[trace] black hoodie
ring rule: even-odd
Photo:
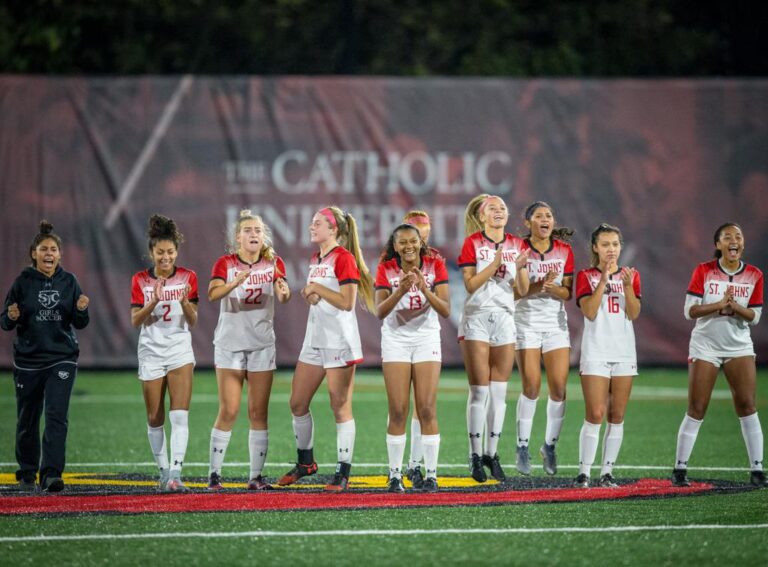
[[[33,267],[27,268],[16,278],[5,300],[4,308],[0,317],[0,326],[5,330],[17,329],[17,336],[14,345],[14,362],[16,367],[22,369],[42,369],[61,362],[76,362],[79,354],[79,347],[74,329],[82,329],[89,323],[88,310],[81,311],[75,306],[82,291],[74,275],[58,266],[50,278]],[[8,317],[8,307],[14,303],[18,304],[20,316],[15,322]]]

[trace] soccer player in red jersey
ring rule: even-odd
[[[437,316],[448,317],[450,313],[450,303],[447,272],[443,258],[431,255],[417,228],[409,224],[402,224],[394,230],[382,254],[375,281],[376,314],[382,321],[382,366],[389,404],[389,411],[386,441],[389,461],[389,492],[404,492],[401,469],[406,442],[405,430],[412,381],[424,453],[426,477],[417,488],[432,492],[437,490],[437,463],[440,440],[436,411],[436,400],[441,364],[440,324]]]
[[[364,261],[360,248],[356,221],[353,216],[334,206],[320,209],[314,216],[309,228],[311,241],[320,247],[310,260],[307,284],[300,293],[310,305],[306,334],[292,382],[290,404],[298,455],[296,466],[279,479],[278,485],[288,485],[318,470],[313,453],[313,420],[309,409],[313,396],[327,375],[331,407],[336,419],[338,462],[333,480],[325,488],[329,491],[345,491],[348,485],[355,438],[355,424],[352,412],[352,395],[355,367],[363,358],[356,316],[354,311],[358,290],[369,311],[373,312],[373,282]]]
[[[541,367],[543,359],[548,384],[547,418],[544,442],[540,449],[545,472],[553,476],[557,471],[556,448],[565,415],[566,382],[569,370],[570,342],[565,304],[572,296],[574,268],[573,252],[568,240],[573,233],[572,229],[557,227],[551,205],[538,201],[531,204],[524,213],[525,224],[529,231],[523,249],[529,249],[528,268],[530,286],[527,295],[519,299],[515,312],[515,325],[517,329],[516,356],[522,380],[522,391],[517,403],[517,416],[518,472],[527,475],[531,470],[528,449],[534,415],[541,385]]]
[[[148,246],[153,267],[138,272],[132,277],[131,320],[133,326],[141,328],[138,345],[139,378],[142,384],[148,422],[148,436],[153,455],[160,472],[159,490],[173,492],[187,492],[180,477],[189,437],[188,413],[192,390],[193,369],[195,364],[190,329],[197,323],[198,284],[195,272],[176,265],[179,247],[184,238],[172,219],[156,214],[149,219]],[[170,453],[171,461],[169,465],[164,426],[165,418],[164,402],[166,389],[170,397],[169,418],[171,422]]]
[[[247,383],[248,411],[250,426],[248,441],[250,462],[248,490],[267,490],[272,488],[263,477],[262,473],[268,449],[268,407],[276,360],[274,322],[274,302],[286,303],[290,298],[290,291],[285,278],[286,270],[282,259],[276,255],[272,245],[271,232],[260,216],[252,214],[250,210],[242,210],[235,226],[232,253],[220,257],[214,265],[208,290],[209,301],[220,301],[220,313],[214,336],[215,352],[214,356],[219,396],[219,411],[211,433],[210,447],[209,490],[220,490],[222,486],[221,471],[225,454],[239,410],[243,386]]]
[[[688,408],[678,433],[675,465],[672,476],[673,485],[688,486],[687,467],[699,429],[705,416],[715,382],[721,365],[729,384],[749,459],[751,484],[760,487],[768,487],[768,481],[763,470],[763,435],[756,407],[756,373],[755,354],[749,328],[759,323],[762,309],[764,281],[762,271],[743,261],[745,241],[741,227],[735,223],[726,223],[717,228],[714,235],[715,259],[698,265],[693,273],[688,287],[684,309],[686,319],[695,321],[689,345],[689,385]]]
[[[607,417],[607,426],[603,440],[602,465],[598,487],[616,487],[612,473],[623,439],[623,421],[632,386],[633,377],[637,375],[637,359],[633,321],[639,316],[641,308],[641,284],[639,272],[633,268],[619,266],[619,260],[623,243],[622,234],[617,227],[602,223],[591,234],[592,267],[578,272],[576,280],[576,301],[584,316],[584,327],[581,344],[580,372],[582,389],[586,407],[586,417],[580,433],[579,448],[579,472],[574,482],[574,487],[589,488],[591,466],[595,458],[602,421]]]
[[[481,483],[488,480],[483,466],[489,467],[492,476],[501,482],[506,478],[500,463],[497,449],[505,418],[507,385],[514,363],[516,334],[514,321],[515,295],[526,296],[529,285],[527,263],[529,252],[524,250],[523,240],[504,231],[509,217],[506,205],[500,197],[482,194],[470,200],[465,213],[465,240],[458,260],[467,293],[459,329],[459,339],[469,382],[469,393],[467,409],[467,424],[469,436],[470,469],[472,478]],[[485,429],[485,448],[483,448],[483,433]]]

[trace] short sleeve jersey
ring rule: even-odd
[[[402,297],[394,308],[384,320],[382,326],[382,339],[412,344],[422,341],[440,341],[440,325],[438,316],[427,300],[424,294],[414,285]],[[378,264],[375,285],[377,290],[387,290],[391,292],[399,287],[401,277],[405,275],[401,268],[398,257]],[[422,256],[421,261],[421,271],[428,287],[433,291],[439,285],[448,284],[448,275],[443,258],[434,256]]]
[[[170,277],[166,278],[163,290],[163,296],[141,327],[138,344],[138,355],[140,360],[160,362],[183,355],[192,351],[191,334],[181,306],[181,299],[187,286],[191,287],[187,299],[194,303],[198,303],[198,283],[196,273],[183,267],[176,267]],[[153,268],[135,273],[132,279],[131,306],[140,308],[154,300],[154,288],[157,281]]]
[[[217,279],[227,283],[232,282],[240,272],[248,271],[249,275],[240,285],[220,300],[220,311],[213,342],[218,347],[225,350],[239,352],[275,345],[274,318],[274,304],[275,300],[274,283],[277,278],[285,278],[286,268],[280,256],[270,260],[261,258],[255,263],[251,264],[244,261],[236,253],[220,257],[212,269],[211,280]]]
[[[359,349],[361,346],[355,310],[344,311],[321,299],[317,304],[310,306],[304,345],[313,348],[336,349]],[[309,264],[307,282],[320,284],[335,292],[339,292],[343,284],[359,284],[360,276],[354,255],[341,246],[336,246],[323,257],[318,253],[314,254]]]
[[[732,288],[735,301],[741,306],[756,309],[762,309],[764,280],[762,272],[756,267],[743,263],[737,272],[730,274],[723,270],[718,259],[701,264],[694,270],[687,291],[688,296],[699,299],[698,303],[705,304],[716,303],[722,299],[728,287]],[[753,348],[748,322],[739,317],[721,311],[704,317],[697,318],[692,332],[690,346],[698,351],[710,353],[715,356],[727,357],[731,353],[742,352]]]
[[[636,363],[637,359],[635,337],[633,324],[626,314],[626,302],[624,286],[620,271],[609,276],[601,304],[593,321],[585,317],[581,346],[581,362],[613,362]],[[577,306],[583,298],[592,294],[598,285],[601,278],[601,272],[597,267],[579,271],[576,280],[576,288]],[[636,270],[632,283],[635,296],[641,299],[641,285],[640,274]]]
[[[515,260],[522,251],[524,243],[521,239],[506,232],[502,241],[498,243],[493,241],[483,232],[476,232],[465,239],[458,261],[459,268],[475,267],[477,272],[481,272],[485,268],[492,263],[496,254],[500,252],[503,256],[502,262],[495,274],[473,293],[467,296],[464,306],[464,316],[471,315],[483,312],[504,311],[514,314],[515,307],[514,292],[512,285],[516,276]]]
[[[559,329],[567,329],[567,315],[563,301],[545,293],[536,293],[522,298],[516,303],[515,322],[518,330],[544,332]],[[524,242],[523,250],[531,250],[527,265],[531,283],[543,281],[549,272],[558,274],[553,282],[557,285],[562,285],[564,277],[574,277],[574,259],[572,249],[570,245],[558,239],[552,239],[549,249],[542,254],[533,248],[528,238]]]

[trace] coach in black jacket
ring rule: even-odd
[[[62,476],[64,466],[69,402],[76,373],[79,348],[74,329],[83,329],[89,322],[88,299],[82,292],[75,276],[60,267],[61,253],[61,239],[52,232],[53,226],[43,220],[40,225],[41,230],[30,246],[31,267],[25,269],[16,279],[7,295],[0,319],[0,326],[5,330],[18,330],[14,346],[14,379],[17,403],[16,454],[19,469],[16,474],[21,490],[32,492],[36,490],[36,477],[39,469],[41,489],[47,492],[60,492],[64,487]],[[42,445],[42,461],[39,430],[40,418],[45,410],[45,426]]]

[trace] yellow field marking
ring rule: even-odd
[[[111,477],[118,476],[114,473],[79,473],[64,473],[63,479],[67,485],[96,486],[153,487],[157,485],[157,480],[125,480]],[[367,475],[363,476],[351,476],[349,484],[350,488],[384,489],[387,485],[387,477],[383,475]],[[440,477],[438,481],[441,488],[460,488],[477,487],[478,483],[468,477]],[[301,489],[322,489],[326,484],[313,483],[311,484],[295,484],[288,487],[276,487],[282,490]],[[17,485],[17,481],[14,473],[0,473],[0,485]],[[236,489],[245,487],[245,483],[223,482],[224,488]],[[185,485],[191,488],[206,488],[208,483],[200,482],[185,482]],[[490,479],[482,486],[497,485],[497,481]],[[404,478],[404,484],[406,488],[411,488],[411,483]]]

